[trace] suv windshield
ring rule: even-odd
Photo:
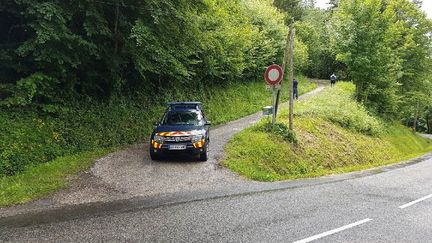
[[[200,113],[196,111],[169,111],[165,116],[162,122],[162,124],[167,125],[202,125],[203,121],[202,117]]]

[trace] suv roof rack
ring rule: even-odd
[[[194,109],[201,110],[202,104],[201,102],[168,102],[167,105],[169,109],[169,110],[186,109]]]

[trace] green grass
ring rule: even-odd
[[[0,177],[0,207],[3,207],[27,202],[48,195],[54,191],[65,188],[69,185],[70,181],[68,177],[81,171],[88,169],[92,164],[94,160],[106,154],[112,150],[108,149],[102,149],[97,151],[80,153],[75,155],[67,156],[58,158],[50,162],[28,168],[24,172],[14,176],[6,176]]]
[[[268,121],[264,120],[258,124],[237,134],[226,147],[227,157],[221,164],[248,178],[261,181],[270,181],[314,177],[330,174],[355,171],[393,163],[419,156],[432,150],[432,141],[420,137],[401,125],[388,123],[373,117],[361,106],[352,99],[353,85],[348,83],[339,83],[335,89],[328,88],[314,98],[297,103],[295,108],[296,114],[294,122],[297,143],[293,144],[272,133],[267,132],[263,129]],[[286,124],[288,119],[287,111],[282,111],[278,121]]]
[[[45,196],[53,192],[66,187],[69,183],[69,176],[88,168],[96,158],[103,156],[109,152],[111,148],[142,141],[147,139],[153,127],[152,124],[162,116],[164,109],[163,103],[172,100],[200,100],[204,102],[207,115],[214,125],[222,124],[258,111],[264,106],[271,104],[271,92],[266,89],[263,82],[236,83],[226,87],[213,88],[199,92],[179,92],[169,93],[158,102],[152,102],[142,98],[131,99],[126,97],[105,103],[94,103],[87,105],[66,108],[64,112],[60,112],[53,115],[42,114],[36,110],[25,110],[0,112],[0,178],[0,207],[21,203]],[[316,84],[308,82],[306,78],[299,77],[299,90],[301,94],[314,89]],[[283,89],[282,100],[288,100],[286,84]]]
[[[356,88],[351,83],[343,82],[339,82],[337,87],[333,89],[329,88],[322,92],[323,94],[312,97],[306,102],[301,102],[296,108],[296,115],[314,117],[320,117],[351,130],[370,135],[378,135],[384,132],[386,129],[384,122],[378,118],[369,114],[365,107],[358,103],[353,101],[354,89]]]

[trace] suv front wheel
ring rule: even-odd
[[[154,152],[152,148],[150,148],[149,153],[150,151],[150,156],[152,160],[160,160],[160,155]]]
[[[209,143],[207,140],[205,147],[201,153],[200,153],[199,157],[200,161],[207,161],[209,156]]]

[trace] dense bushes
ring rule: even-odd
[[[151,127],[152,115],[159,115],[156,111],[160,106],[151,109],[147,109],[129,104],[101,104],[101,106],[90,106],[86,109],[76,108],[71,108],[69,112],[59,114],[55,117],[29,112],[24,113],[20,112],[2,112],[0,116],[1,132],[2,138],[0,144],[0,174],[11,175],[21,171],[27,166],[49,161],[61,156],[72,154],[82,151],[89,151],[98,148],[102,148],[131,143],[143,138],[148,134]]]
[[[227,84],[233,81],[253,79],[260,75],[266,66],[282,59],[284,40],[287,32],[284,22],[284,15],[275,8],[270,0],[226,0],[218,1],[214,0],[198,1],[189,0],[109,1],[60,1],[56,0],[42,1],[26,0],[22,1],[6,0],[0,7],[0,31],[7,34],[0,38],[0,99],[0,104],[11,106],[17,105],[67,103],[66,97],[88,96],[94,98],[104,98],[119,94],[127,94],[132,90],[161,94],[167,89],[182,88],[186,86],[201,86],[219,84]]]

